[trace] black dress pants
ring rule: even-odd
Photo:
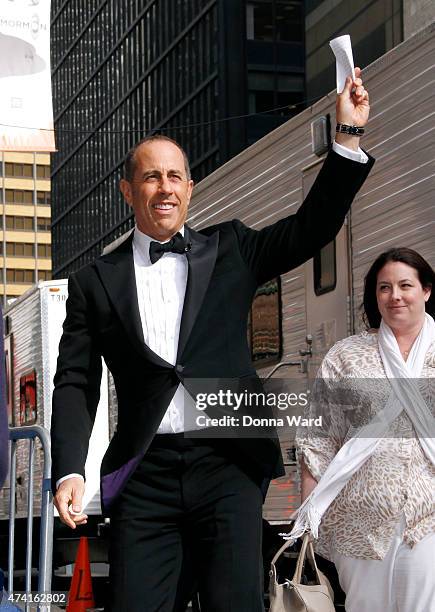
[[[194,580],[198,589],[202,612],[263,612],[263,573],[261,549],[262,509],[263,498],[260,488],[246,473],[231,461],[219,447],[225,441],[217,440],[186,439],[182,433],[157,435],[143,459],[115,503],[111,513],[110,577],[109,611],[114,612],[184,612],[186,601]]]

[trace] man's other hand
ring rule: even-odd
[[[336,109],[336,117],[337,123],[354,126],[363,127],[367,124],[370,108],[368,91],[364,88],[362,79],[360,78],[361,74],[361,68],[355,67],[355,80],[349,77],[346,80],[345,86],[341,94],[337,94]],[[337,133],[335,139],[337,143],[352,149],[357,150],[359,145],[359,138],[355,136],[339,133]]]
[[[83,479],[78,477],[72,477],[61,482],[56,492],[54,499],[54,503],[59,513],[60,518],[62,522],[74,530],[77,525],[82,525],[87,523],[87,515],[82,513],[82,503],[85,487]]]

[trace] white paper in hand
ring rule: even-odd
[[[336,71],[337,93],[341,93],[344,89],[346,77],[351,76],[355,79],[353,56],[350,35],[343,35],[330,41],[330,46],[336,58]]]

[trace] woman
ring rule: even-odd
[[[308,527],[316,534],[321,519],[317,551],[336,563],[341,585],[346,594],[346,611],[351,612],[426,612],[435,611],[435,435],[434,427],[435,327],[435,293],[431,292],[435,282],[435,273],[428,263],[414,250],[398,247],[381,254],[372,265],[365,279],[363,309],[369,330],[336,343],[323,360],[314,389],[309,416],[318,416],[321,410],[323,419],[321,429],[298,433],[297,443],[301,467],[302,503],[294,531],[297,536]]]

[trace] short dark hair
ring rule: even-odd
[[[364,290],[363,303],[360,308],[363,310],[363,319],[368,328],[379,328],[381,321],[381,315],[378,308],[376,295],[377,277],[380,270],[389,262],[400,262],[406,264],[416,270],[418,275],[419,280],[423,288],[434,288],[429,299],[426,303],[426,311],[433,317],[435,317],[435,272],[428,262],[418,253],[410,248],[402,247],[393,248],[380,254],[371,266],[364,280]]]
[[[138,148],[143,145],[157,141],[165,141],[174,144],[181,152],[183,154],[185,171],[187,179],[191,180],[191,174],[189,162],[186,152],[178,142],[169,137],[162,134],[152,134],[143,138],[131,148],[127,154],[124,164],[123,175],[126,181],[132,182],[135,170],[135,155]]]

